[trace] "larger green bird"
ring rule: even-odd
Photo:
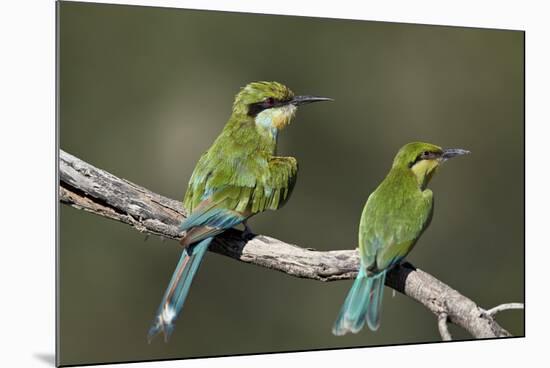
[[[277,82],[253,82],[242,88],[235,98],[231,115],[223,130],[210,148],[201,157],[194,170],[190,179],[184,201],[184,206],[190,214],[180,225],[180,231],[186,232],[180,242],[184,249],[148,334],[149,342],[158,332],[163,332],[166,342],[174,329],[174,323],[182,308],[195,274],[213,238],[228,229],[243,222],[247,231],[246,220],[253,215],[266,210],[277,210],[288,200],[296,180],[298,166],[295,158],[276,156],[278,133],[290,123],[294,117],[298,106],[319,101],[330,101],[330,98],[310,96],[295,96],[289,88]]]
[[[394,266],[402,262],[430,223],[433,211],[433,192],[426,187],[436,171],[446,159],[470,153],[462,149],[445,149],[428,143],[414,142],[402,147],[395,157],[391,170],[379,186],[369,197],[363,210],[360,222],[359,235],[360,269],[357,277],[345,300],[332,330],[334,335],[343,335],[349,332],[356,333],[360,331],[366,322],[369,328],[374,331],[378,329],[380,322],[380,312],[384,285],[387,272]]]

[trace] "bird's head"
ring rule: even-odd
[[[411,170],[414,174],[421,188],[425,188],[433,175],[439,166],[448,159],[471,153],[463,149],[443,149],[440,147],[432,144],[420,142],[413,142],[407,144],[400,149],[395,158],[393,164],[393,168],[403,168]]]
[[[242,88],[240,92],[236,95],[233,107],[233,114],[242,115],[253,118],[256,124],[262,127],[271,129],[275,128],[279,130],[284,128],[290,123],[296,112],[298,106],[314,102],[323,101],[333,101],[329,98],[312,96],[295,96],[293,92],[283,84],[276,82],[252,82]]]

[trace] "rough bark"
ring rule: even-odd
[[[64,204],[125,223],[144,233],[148,233],[172,239],[180,239],[177,227],[187,214],[180,201],[169,199],[91,165],[61,150],[59,157],[59,199]],[[359,256],[357,250],[344,250],[322,251],[299,247],[264,235],[258,235],[249,240],[243,240],[240,231],[232,229],[217,237],[210,250],[244,262],[283,272],[296,277],[325,281],[352,279],[356,276],[359,263]],[[429,274],[409,264],[405,264],[390,271],[386,281],[386,285],[412,298],[422,304],[436,315],[439,326],[449,321],[465,329],[475,338],[507,337],[512,335],[494,320],[493,316],[471,300]]]

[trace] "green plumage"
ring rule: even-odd
[[[390,172],[374,192],[369,196],[362,213],[359,229],[359,249],[361,262],[359,274],[346,299],[333,329],[334,335],[342,335],[348,332],[357,333],[367,323],[371,330],[379,329],[380,313],[385,276],[390,269],[401,262],[413,248],[419,238],[431,221],[433,210],[433,193],[426,187],[441,163],[452,157],[468,153],[464,150],[456,149],[444,150],[437,146],[428,143],[414,142],[406,145],[400,149],[395,158]]]
[[[376,272],[387,268],[404,258],[412,249],[416,241],[429,224],[433,208],[433,195],[430,189],[421,189],[413,172],[407,167],[394,167],[382,183],[369,197],[363,210],[360,222],[359,235],[359,247],[362,262],[370,272]]]
[[[246,221],[252,215],[267,210],[275,210],[284,205],[289,198],[295,183],[298,167],[296,158],[276,156],[278,132],[290,123],[295,114],[297,106],[313,102],[331,100],[327,98],[310,96],[296,96],[285,86],[276,82],[253,82],[242,88],[235,98],[231,115],[223,130],[210,148],[201,157],[194,170],[189,182],[184,201],[184,205],[189,212],[189,216],[181,223],[179,229],[185,233],[179,243],[184,247],[181,257],[163,297],[148,335],[149,342],[159,333],[163,333],[166,341],[175,328],[175,322],[183,307],[194,277],[214,237],[222,232]]]
[[[218,206],[244,213],[253,214],[269,209],[274,210],[282,206],[289,197],[295,182],[298,169],[297,161],[292,157],[275,157],[277,141],[277,128],[259,126],[253,116],[248,115],[246,107],[250,104],[267,98],[288,99],[293,97],[293,93],[286,87],[276,82],[261,82],[248,85],[236,97],[232,115],[221,133],[207,152],[203,154],[196,166],[189,183],[183,205],[192,212],[198,204],[208,197]]]

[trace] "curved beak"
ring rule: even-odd
[[[451,158],[468,154],[470,153],[470,151],[462,149],[456,148],[452,149],[444,149],[442,154],[441,157],[442,161],[445,161]]]
[[[289,102],[292,104],[296,106],[298,106],[307,104],[315,102],[326,101],[335,101],[331,98],[314,96],[305,95],[303,96],[296,96]]]

